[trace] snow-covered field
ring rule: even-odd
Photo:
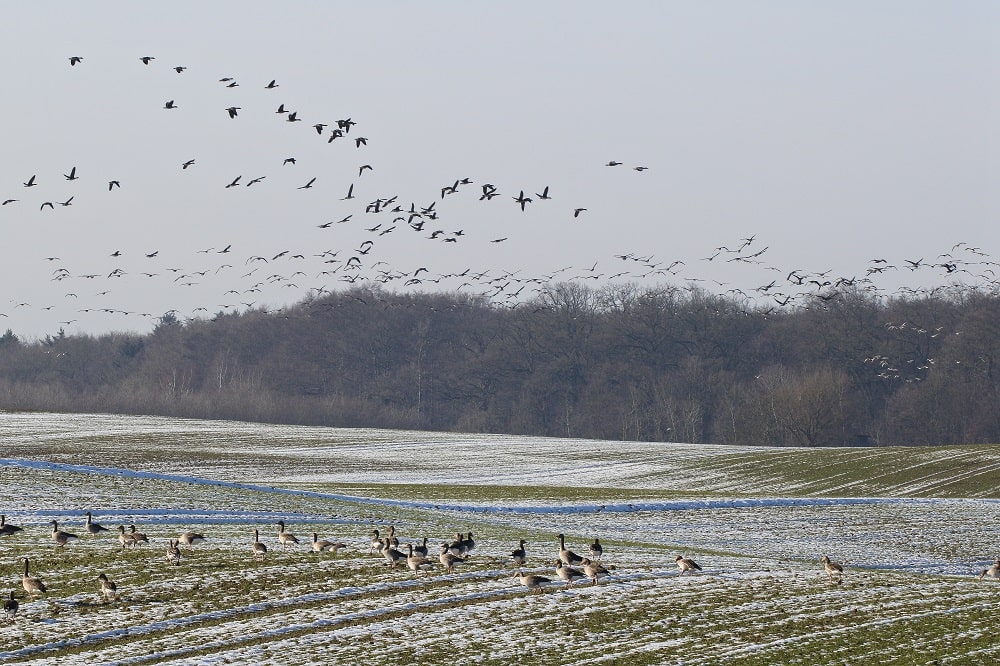
[[[939,447],[924,449],[772,449],[297,427],[139,417],[0,413],[0,513],[23,531],[0,538],[0,595],[14,589],[21,608],[10,623],[0,616],[0,663],[314,663],[390,663],[655,664],[992,663],[1000,658],[993,620],[1000,609],[1000,582],[976,578],[1000,553],[996,527],[1000,518],[1000,447]],[[612,571],[595,586],[584,580],[568,588],[554,573],[560,532],[570,548],[584,555],[596,536],[604,546],[603,564]],[[416,574],[369,553],[372,529],[385,533],[392,527],[403,545],[428,539],[435,566]],[[436,560],[439,545],[471,530],[477,544],[467,560],[448,573]],[[527,571],[553,578],[538,594],[520,584],[509,554],[521,538],[527,541]],[[168,541],[191,529],[207,537],[172,566],[164,559]],[[49,591],[31,600],[21,587],[24,556]],[[132,524],[149,536],[150,544],[123,551],[117,526]],[[308,544],[312,533],[348,545],[339,554],[312,552]],[[99,597],[97,575],[102,572],[118,584],[118,601],[106,603]],[[830,583],[819,560],[826,553],[846,566],[840,583]],[[61,549],[51,540],[51,520],[81,537]],[[699,574],[679,576],[676,555],[694,557],[703,568]],[[83,530],[87,510],[110,531],[91,537]],[[284,549],[277,543],[278,519],[301,543]],[[256,528],[269,551],[262,562],[250,554]]]

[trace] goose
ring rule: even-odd
[[[202,535],[192,531],[188,531],[181,534],[176,541],[178,546],[182,544],[188,547],[189,550],[193,550],[195,544],[203,542],[206,538]]]
[[[466,554],[470,554],[475,548],[476,544],[473,538],[473,533],[470,531],[465,539],[461,541],[464,550]]]
[[[520,580],[521,584],[529,588],[529,589],[540,593],[543,584],[551,582],[551,579],[537,574],[524,574],[521,570],[517,570],[513,575]]]
[[[584,568],[584,573],[593,580],[593,585],[597,585],[600,577],[608,575],[611,572],[599,563],[595,563],[588,559],[583,559],[581,562]]]
[[[118,538],[123,550],[135,547],[136,542],[133,536],[125,531],[125,527],[121,524],[118,529],[120,533]]]
[[[831,560],[827,555],[824,555],[821,561],[824,565],[824,568],[831,582],[833,582],[835,575],[839,581],[843,571],[842,564]]]
[[[369,553],[372,554],[379,553],[380,555],[382,549],[383,543],[378,529],[373,529],[369,536],[371,536]]]
[[[675,561],[680,570],[680,575],[686,573],[693,574],[697,571],[702,570],[702,567],[696,563],[693,559],[683,557],[679,555],[675,557]]]
[[[557,535],[560,543],[559,552],[559,558],[565,565],[581,564],[585,558],[565,548],[565,536],[561,533]]]
[[[168,564],[178,565],[179,566],[181,558],[181,552],[179,546],[179,541],[171,539],[168,547],[166,551],[166,559]]]
[[[590,545],[589,549],[591,554],[594,559],[600,560],[602,556],[603,552],[603,548],[598,539],[599,538],[595,538],[593,543]]]
[[[395,548],[389,543],[389,539],[387,537],[385,541],[385,546],[382,552],[384,558],[387,560],[388,566],[394,569],[402,562],[406,561],[407,555]]]
[[[312,547],[313,551],[318,552],[328,551],[332,552],[336,555],[339,549],[346,548],[346,544],[339,542],[334,542],[327,540],[319,540],[317,532],[312,532]]]
[[[0,535],[12,535],[17,532],[22,531],[22,528],[18,526],[12,524],[6,523],[6,516],[1,514],[0,515]]]
[[[254,541],[252,545],[252,550],[253,556],[256,560],[263,561],[265,558],[267,552],[267,548],[265,544],[259,541],[259,530],[255,529],[254,532]]]
[[[588,577],[586,574],[578,569],[564,565],[562,561],[557,558],[554,563],[556,568],[557,575],[565,582],[567,587],[572,586],[575,581],[579,579]]]
[[[130,531],[130,535],[134,541],[136,546],[142,543],[149,543],[148,537],[143,533],[137,532],[136,527],[133,523],[129,527]]]
[[[465,559],[451,552],[451,544],[446,543],[442,543],[441,548],[441,552],[439,556],[439,560],[449,573],[454,572],[454,565],[460,563],[464,563]]]
[[[394,547],[399,546],[399,539],[395,535],[395,529],[394,525],[389,525],[389,532],[386,540],[389,546]]]
[[[4,600],[3,606],[4,614],[9,622],[13,621],[18,611],[19,604],[14,595],[14,590],[10,591],[8,599]]]
[[[1000,559],[997,559],[991,567],[982,571],[978,578],[981,580],[985,577],[1000,578]]]
[[[109,580],[105,573],[101,573],[98,577],[100,594],[106,602],[114,601],[117,597],[117,586],[113,581]]]
[[[285,525],[283,521],[279,520],[276,524],[279,526],[278,539],[283,548],[290,544],[295,545],[299,543],[298,539],[291,533],[285,531]]]
[[[515,566],[522,566],[526,561],[526,552],[525,548],[526,540],[521,539],[517,548],[513,549],[511,552],[511,556],[514,562]]]
[[[45,585],[39,578],[30,576],[29,571],[29,558],[22,558],[24,561],[24,573],[22,577],[22,588],[32,597],[42,593],[46,593],[47,589]]]
[[[95,522],[93,522],[91,512],[86,512],[87,519],[85,525],[85,529],[91,536],[95,536],[104,531],[109,531],[109,529]]]
[[[426,536],[422,538],[422,543],[419,545],[413,546],[413,550],[415,553],[424,557],[427,557],[428,553],[429,553],[427,545],[427,538]]]
[[[422,567],[426,567],[431,565],[426,560],[426,555],[416,552],[412,544],[407,544],[407,553],[406,562],[411,571],[418,574]]]
[[[77,535],[59,530],[57,521],[50,521],[53,527],[51,537],[59,547],[64,547],[70,540],[79,538]]]

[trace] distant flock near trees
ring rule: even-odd
[[[377,528],[371,531],[366,545],[320,539],[315,531],[307,543],[312,552],[337,554],[342,550],[353,548],[383,560],[386,567],[395,570],[404,566],[417,575],[439,566],[449,573],[454,572],[456,566],[472,562],[476,544],[472,532],[458,533],[442,542],[433,554],[425,536],[418,542],[401,544],[391,524],[383,536]],[[615,566],[601,564],[605,549],[597,537],[587,547],[587,557],[567,548],[564,534],[555,536],[558,543],[549,556],[540,556],[554,569],[551,576],[523,570],[528,564],[527,541],[523,539],[502,558],[514,567],[513,577],[531,591],[541,593],[551,582],[571,587],[580,580],[597,586],[602,578],[614,576]],[[182,566],[183,560],[194,553],[197,545],[207,542],[206,535],[186,530],[175,538],[169,538],[164,552],[166,566]],[[28,599],[33,600],[50,591],[41,578],[31,573],[30,559],[24,556],[21,586]],[[123,551],[150,546],[150,539],[133,525],[117,527],[117,540]],[[104,603],[118,600],[118,584],[101,571],[95,578],[96,593]],[[260,538],[259,529],[254,529],[251,541],[248,530],[247,554],[253,561],[264,562],[270,549]],[[56,547],[63,548],[80,538],[77,534],[61,530],[57,521],[52,519],[50,537]],[[301,545],[300,539],[286,529],[284,521],[277,521],[276,544],[284,550]],[[841,584],[845,566],[824,555],[820,561],[831,584]],[[681,575],[694,575],[703,570],[700,563],[678,554],[674,559]],[[12,623],[20,609],[16,591],[11,589],[3,603],[5,619]],[[96,522],[88,511],[83,528],[91,539],[115,531]],[[6,516],[0,515],[0,536],[23,538],[24,529],[6,521]],[[981,571],[978,578],[1000,579],[1000,557],[990,567]]]

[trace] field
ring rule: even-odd
[[[14,590],[21,607],[11,622],[0,616],[0,663],[214,664],[411,663],[542,664],[980,664],[1000,661],[994,621],[1000,608],[1000,582],[977,577],[1000,553],[1000,446],[840,449],[774,449],[278,426],[138,417],[0,413],[0,513],[23,531],[0,538],[0,594]],[[571,549],[586,556],[595,537],[601,539],[606,577],[566,585],[554,573],[560,532]],[[433,566],[416,573],[369,552],[373,528],[385,535],[392,527],[404,546],[428,538]],[[450,573],[436,561],[440,544],[471,531],[477,545]],[[529,559],[521,569],[553,579],[536,592],[520,584],[510,554],[523,538]],[[173,567],[165,559],[168,541],[190,529],[206,536]],[[33,600],[21,587],[24,556],[49,591]],[[123,550],[117,526],[134,524],[151,543]],[[118,584],[118,599],[106,602],[97,592],[100,572]],[[312,533],[347,546],[337,554],[310,549]],[[841,579],[830,581],[819,559],[826,554],[845,565]],[[703,571],[682,577],[674,561],[679,554],[699,561]],[[51,538],[51,521],[80,537],[59,548]],[[277,541],[280,519],[301,543],[283,548]],[[87,511],[109,531],[92,537],[83,529]],[[262,562],[251,556],[255,528],[269,550]]]

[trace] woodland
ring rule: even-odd
[[[956,289],[883,297],[861,289],[841,289],[831,295],[817,294],[789,308],[763,307],[739,296],[713,294],[697,287],[616,285],[592,289],[575,282],[547,285],[529,300],[510,306],[463,293],[396,293],[375,285],[312,296],[279,310],[253,309],[182,321],[172,311],[161,315],[151,333],[55,334],[27,342],[9,330],[0,339],[0,409],[139,414],[291,424],[519,434],[557,437],[778,446],[866,446],[994,443],[1000,441],[997,364],[1000,359],[1000,296],[980,290]]]

